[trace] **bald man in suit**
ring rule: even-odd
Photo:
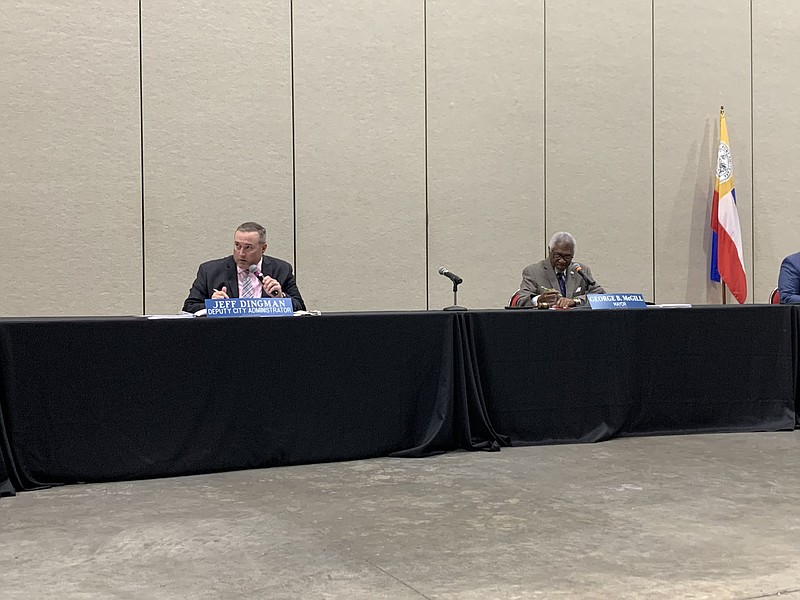
[[[200,265],[196,278],[184,303],[183,311],[194,313],[205,308],[205,300],[239,297],[274,297],[291,298],[294,311],[305,310],[305,305],[297,285],[291,264],[285,261],[264,254],[267,248],[265,227],[253,222],[246,222],[239,226],[234,233],[233,254],[227,257],[206,262]],[[262,276],[261,280],[248,269],[254,264]]]

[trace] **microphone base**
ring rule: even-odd
[[[442,309],[442,310],[449,311],[465,311],[469,310],[466,307],[455,305],[451,306],[449,306]]]

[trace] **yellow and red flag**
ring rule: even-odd
[[[733,295],[740,304],[745,303],[747,296],[747,283],[744,265],[741,229],[737,208],[733,174],[733,166],[724,111],[722,106],[720,112],[720,133],[711,218],[712,240],[712,249],[710,275],[711,280],[719,282],[720,278],[728,287]]]

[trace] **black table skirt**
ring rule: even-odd
[[[389,455],[418,456],[473,445],[468,420],[453,415],[464,412],[464,397],[456,407],[454,349],[456,317],[450,313],[431,312],[414,314],[340,315],[291,319],[100,320],[41,320],[0,322],[2,350],[3,429],[15,486],[23,490],[56,483],[142,478]],[[489,447],[482,439],[474,446]]]
[[[516,445],[604,440],[616,436],[700,432],[721,432],[793,429],[795,422],[797,342],[793,339],[798,312],[794,307],[739,306],[706,308],[611,311],[476,313],[468,317],[474,325],[472,340],[479,367],[490,423]]]
[[[498,450],[502,445],[604,440],[617,435],[791,429],[794,425],[799,373],[800,307],[751,306],[633,311],[503,311],[340,314],[298,318],[161,320],[127,319],[0,319],[0,495],[53,484],[142,478],[381,456],[423,456],[456,448]]]
[[[792,333],[792,339],[791,343],[793,348],[794,370],[795,374],[794,383],[796,394],[795,412],[796,426],[800,426],[800,305],[793,306],[792,320],[793,324]]]
[[[7,473],[5,465],[5,453],[0,453],[0,463],[0,497],[11,496],[15,495],[15,490]]]

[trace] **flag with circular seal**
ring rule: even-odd
[[[740,304],[745,303],[747,296],[747,283],[744,265],[741,229],[737,208],[733,174],[733,165],[725,117],[724,108],[720,107],[720,139],[717,158],[713,199],[711,215],[712,243],[710,273],[711,280],[719,282],[721,280],[727,285],[733,295]]]

